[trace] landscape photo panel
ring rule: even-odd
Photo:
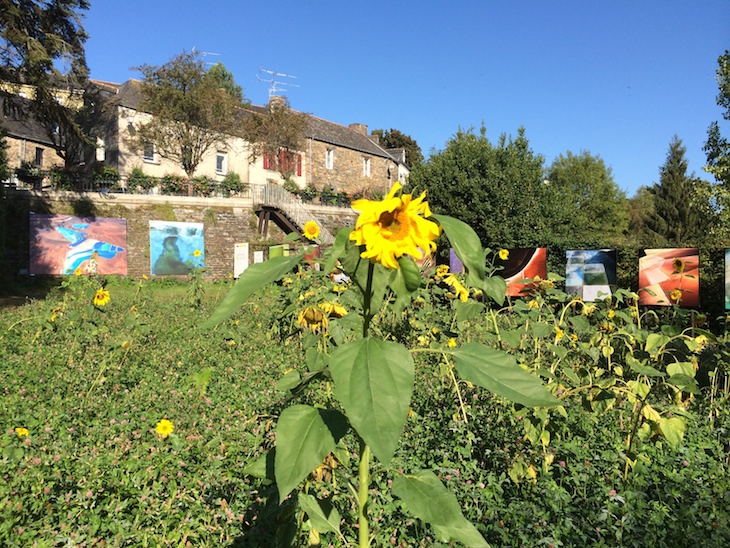
[[[149,221],[150,235],[150,271],[152,275],[183,275],[188,274],[195,268],[203,268],[205,263],[204,246],[204,236],[203,223],[174,222],[164,221]]]
[[[616,270],[617,254],[615,250],[601,249],[603,250],[566,250],[566,278],[565,283],[566,293],[581,297],[583,301],[590,302],[603,299],[612,295],[616,288]]]
[[[666,249],[644,249],[639,259],[639,305],[671,306],[677,304],[684,307],[698,307],[700,302],[699,285],[699,248],[668,248]]]
[[[101,275],[110,274],[127,275],[127,245],[126,220],[117,218],[87,218],[71,216],[38,214],[31,213],[29,217],[30,232],[29,243],[29,274],[34,275],[70,275],[76,272],[89,273],[95,268],[88,262],[93,258],[96,263],[96,273]]]
[[[507,283],[507,296],[521,296],[525,294],[525,290],[530,288],[529,284],[525,284],[520,280],[538,278],[547,279],[546,248],[519,248],[515,249],[509,249],[509,255],[507,260],[496,259],[495,264],[504,268],[496,273],[504,278]]]

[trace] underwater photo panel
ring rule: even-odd
[[[684,307],[699,307],[699,248],[668,248],[666,249],[645,249],[639,259],[639,304],[644,305],[667,306],[678,305]]]
[[[611,296],[616,287],[616,263],[617,255],[615,250],[566,250],[566,274],[565,287],[568,294],[579,296],[586,302],[591,302]]]
[[[170,222],[166,221],[149,221],[150,233],[150,271],[152,275],[187,275],[195,268],[203,268],[205,264],[203,223]]]
[[[30,230],[29,245],[29,274],[34,275],[69,275],[77,272],[85,274],[94,269],[92,258],[96,263],[96,273],[101,275],[110,274],[127,275],[127,245],[126,220],[114,218],[86,218],[70,216],[37,214],[31,213],[29,217]]]

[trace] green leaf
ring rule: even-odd
[[[478,317],[484,313],[485,305],[482,303],[470,300],[465,303],[457,299],[454,303],[454,307],[456,312],[455,316],[456,322],[466,321]]]
[[[478,531],[463,515],[455,495],[444,486],[432,471],[418,471],[414,473],[401,476],[394,480],[392,487],[394,494],[404,501],[409,511],[418,518],[430,524],[442,541],[455,540],[469,547],[488,547],[489,545]]]
[[[275,480],[274,473],[274,463],[276,451],[276,447],[269,451],[252,462],[246,467],[244,468],[243,473],[261,479],[267,479],[273,482]]]
[[[648,335],[644,349],[647,353],[651,353],[651,351],[664,345],[670,341],[669,337],[665,335],[657,333],[652,333]]]
[[[284,410],[281,414],[276,427],[276,449],[274,471],[281,501],[321,463],[327,455],[335,450],[336,443],[332,433],[326,424],[319,410],[305,405],[295,405]]]
[[[675,362],[667,365],[666,369],[667,373],[671,376],[678,375],[684,375],[689,377],[694,378],[695,374],[695,370],[694,365],[690,362]]]
[[[398,259],[401,269],[395,269],[391,272],[389,285],[396,296],[396,300],[393,306],[393,312],[398,316],[411,301],[413,292],[420,287],[422,276],[417,266],[411,257],[403,256]]]
[[[470,343],[459,348],[448,351],[455,358],[457,370],[462,378],[477,385],[484,387],[497,395],[528,407],[551,406],[562,405],[544,386],[538,377],[521,368],[516,362],[513,356],[505,352],[476,343]]]
[[[336,349],[332,354],[329,367],[335,386],[335,393],[345,410],[351,424],[381,462],[387,464],[393,456],[406,421],[414,384],[414,367],[411,355],[405,347],[397,343],[364,338],[349,343]]]
[[[324,269],[324,273],[329,274],[335,269],[337,262],[345,253],[350,234],[352,230],[352,227],[348,227],[340,230],[336,235],[334,244],[327,254]]]
[[[506,297],[507,285],[506,281],[501,276],[491,276],[484,279],[483,289],[484,293],[495,301],[498,305],[502,306]]]
[[[661,418],[658,422],[660,430],[670,445],[676,448],[681,444],[686,428],[685,420],[680,417],[672,417],[670,418]]]
[[[311,495],[299,492],[298,496],[298,500],[301,507],[307,514],[314,528],[322,532],[340,532],[340,522],[341,518],[337,510],[329,500],[322,501]]]
[[[262,263],[256,263],[247,268],[208,320],[201,325],[202,329],[207,329],[216,326],[227,318],[234,312],[256,291],[277,280],[289,272],[300,262],[302,255],[276,257]]]
[[[420,270],[413,259],[408,256],[402,256],[397,260],[401,268],[395,271],[398,272],[402,275],[406,288],[409,292],[413,292],[421,286],[422,276]]]
[[[287,373],[277,382],[276,386],[276,390],[286,392],[294,388],[299,384],[301,380],[301,376],[296,370],[292,370]]]
[[[535,322],[530,326],[530,330],[535,337],[536,338],[544,338],[549,337],[555,334],[554,328],[549,324],[545,322]]]
[[[576,332],[580,333],[584,333],[590,331],[590,323],[588,319],[584,316],[575,316],[568,318],[573,327]]]
[[[484,287],[485,275],[485,260],[480,239],[471,227],[462,221],[449,216],[433,214],[430,216],[437,221],[442,228],[455,252],[465,267],[467,275],[466,282],[468,286],[480,288]]]

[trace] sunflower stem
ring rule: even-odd
[[[371,307],[372,287],[374,271],[374,263],[370,262],[368,266],[368,272],[365,293],[364,291],[363,312],[363,338],[368,338],[370,322],[372,318]]]
[[[370,462],[370,447],[362,440],[360,440],[359,484],[358,499],[359,521],[359,527],[358,536],[360,548],[367,548],[370,546],[369,527],[367,516],[368,490],[370,479],[369,460]]]

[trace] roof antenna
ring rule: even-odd
[[[201,56],[205,60],[205,57],[209,55],[214,56],[221,56],[221,54],[220,53],[210,52],[200,51],[198,52]],[[214,65],[218,63],[205,61],[206,64],[210,65]],[[195,54],[196,50],[195,46],[193,46],[191,50],[191,53]]]
[[[271,75],[271,79],[265,79],[258,75],[257,76],[257,80],[271,84],[268,89],[269,100],[273,96],[277,95],[277,93],[287,91],[287,87],[280,87],[278,86],[297,87],[297,88],[301,86],[285,81],[278,81],[277,77],[291,78],[296,79],[296,76],[286,74],[271,70],[264,69],[260,66],[259,71]]]

